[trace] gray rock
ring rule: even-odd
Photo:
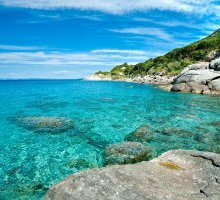
[[[119,143],[113,144],[106,148],[105,153],[106,164],[108,165],[117,164],[127,164],[139,162],[145,160],[149,157],[149,149],[145,146],[142,144],[138,142],[121,142]]]
[[[197,63],[194,64],[190,65],[189,64],[189,69],[192,70],[204,69],[208,69],[209,67],[209,62],[201,62]]]
[[[214,59],[216,60],[211,61],[210,66],[209,68],[215,70],[216,71],[220,71],[220,58],[218,59]]]
[[[135,200],[216,200],[220,200],[220,155],[213,153],[195,151],[173,150],[160,155],[160,157],[150,161],[131,165],[115,166],[109,166],[105,168],[98,169],[94,169],[77,173],[70,176],[68,178],[53,186],[51,188],[45,196],[45,200]]]
[[[213,92],[220,93],[220,77],[217,79],[213,80],[209,83],[209,87]]]
[[[215,59],[219,57],[220,57],[220,51],[218,50],[214,50],[212,51],[206,56],[205,60],[208,62],[210,62]]]
[[[220,82],[220,72],[207,69],[204,69],[192,70],[188,67],[186,71],[181,74],[175,79],[173,83],[173,88],[172,86],[171,91],[178,92],[191,92],[201,94],[216,94],[220,93],[219,80]]]
[[[171,89],[171,91],[178,92],[191,92],[192,91],[191,87],[187,84],[183,82],[184,83],[178,83],[174,84],[174,85]]]

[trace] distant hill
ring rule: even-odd
[[[109,72],[104,72],[100,71],[95,74],[100,74],[111,75],[115,79],[126,77],[133,77],[139,75],[143,76],[149,74],[162,74],[168,76],[176,75],[180,73],[180,71],[190,64],[200,61],[203,61],[208,53],[213,50],[220,50],[220,29],[219,29],[207,37],[184,47],[175,49],[168,53],[162,56],[159,56],[153,59],[150,59],[144,62],[133,65],[129,65],[126,63],[119,65],[115,67]]]

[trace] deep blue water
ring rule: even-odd
[[[97,82],[77,80],[37,80],[28,81],[0,81],[0,199],[41,199],[50,185],[56,183],[70,174],[87,168],[103,166],[103,150],[109,144],[123,141],[126,136],[139,127],[149,125],[155,133],[152,139],[144,144],[150,147],[153,156],[156,156],[167,150],[180,148],[185,149],[194,149],[220,152],[220,128],[218,123],[212,123],[220,121],[220,97],[166,92],[151,85],[143,85],[120,82]],[[12,119],[26,116],[59,117],[71,120],[74,124],[74,128],[56,134],[44,132],[37,132],[26,127]]]

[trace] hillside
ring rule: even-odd
[[[157,57],[135,65],[129,65],[126,63],[119,65],[115,67],[109,72],[104,72],[100,71],[95,74],[100,74],[111,75],[113,79],[116,79],[126,77],[133,77],[139,75],[143,76],[149,74],[151,75],[156,74],[162,74],[168,76],[176,75],[180,73],[181,70],[187,66],[196,62],[205,60],[207,54],[211,51],[220,49],[220,29],[219,29],[207,37],[184,47],[175,49],[168,53],[162,56]]]

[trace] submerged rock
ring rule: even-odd
[[[66,164],[66,166],[70,168],[74,168],[78,170],[80,170],[85,169],[98,167],[98,163],[90,162],[86,159],[81,158],[80,160],[80,158],[78,159],[73,160]]]
[[[132,165],[114,166],[110,166],[99,169],[94,169],[74,174],[57,184],[51,187],[45,197],[45,200],[58,200],[62,199],[83,200],[102,200],[106,199],[111,200],[119,200],[123,199],[130,200],[205,200],[220,200],[220,155],[214,153],[194,151],[173,150],[165,153],[153,160]]]
[[[37,133],[61,133],[65,132],[74,128],[73,121],[69,119],[67,119],[63,117],[55,117],[31,116],[28,116],[24,117],[20,117],[10,118],[11,121],[15,122],[18,126]]]
[[[58,108],[62,108],[66,106],[67,106],[68,103],[63,101],[51,100],[35,100],[37,101],[33,101],[26,104],[28,105],[25,105],[29,108],[38,108],[42,110],[49,110]]]
[[[140,143],[136,142],[120,142],[122,143],[117,143],[109,146],[109,147],[106,148],[105,153],[106,165],[119,164],[124,164],[140,162],[140,161],[147,160],[149,157],[149,148]]]
[[[150,126],[146,125],[145,125],[141,127],[136,129],[135,131],[130,134],[126,136],[125,140],[129,141],[140,142],[145,142],[149,141],[152,137],[152,133],[153,134],[150,128]]]

